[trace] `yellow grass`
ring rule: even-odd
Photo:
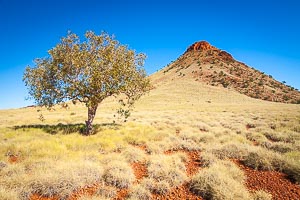
[[[174,78],[159,84],[148,94],[143,97],[136,103],[135,108],[127,123],[123,123],[115,117],[117,105],[113,98],[105,100],[100,106],[94,122],[97,126],[96,134],[88,137],[82,136],[80,131],[87,116],[87,111],[84,105],[70,105],[70,109],[62,109],[58,105],[54,111],[49,111],[43,108],[23,108],[0,111],[0,198],[7,199],[25,199],[32,193],[48,196],[58,194],[64,199],[75,189],[98,182],[108,185],[117,189],[129,187],[129,197],[133,199],[139,196],[137,190],[143,187],[143,195],[147,198],[150,191],[161,189],[161,193],[166,192],[170,187],[180,184],[184,181],[197,180],[182,174],[185,170],[183,157],[164,155],[164,151],[172,149],[177,150],[183,149],[200,151],[207,169],[218,169],[217,163],[228,158],[244,159],[246,164],[255,168],[272,169],[281,170],[287,173],[294,179],[299,181],[300,121],[300,105],[296,105],[267,102],[250,98],[228,89],[209,86],[187,79]],[[138,185],[134,184],[134,177],[130,167],[131,162],[147,162],[150,177],[146,178]],[[228,180],[222,178],[230,168],[223,167],[224,171],[214,174],[213,170],[209,171],[216,180],[224,181],[224,187],[228,187],[229,183],[237,184],[241,191],[245,190],[241,182],[235,183],[230,176]],[[16,163],[9,163],[10,155],[18,158]],[[159,73],[152,77],[153,81],[162,77],[163,73]],[[147,149],[143,151],[135,145],[146,145]],[[162,177],[159,183],[159,172],[166,172]],[[156,168],[160,162],[162,169],[158,172]],[[44,116],[44,121],[39,120],[40,114]],[[250,155],[255,155],[256,160],[251,159]],[[253,146],[255,141],[259,146]],[[118,124],[111,124],[115,120]],[[42,188],[38,192],[35,188]],[[230,188],[222,188],[226,191]],[[89,199],[88,196],[81,199]]]

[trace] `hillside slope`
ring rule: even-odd
[[[176,82],[181,79],[187,79],[213,86],[217,86],[234,90],[253,98],[276,102],[291,103],[300,103],[300,92],[294,88],[286,85],[274,79],[271,75],[267,75],[255,69],[250,67],[243,63],[235,60],[230,54],[215,47],[204,41],[197,42],[190,46],[182,56],[159,71],[151,76],[154,84],[160,84],[165,82],[174,81]]]

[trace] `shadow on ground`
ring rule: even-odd
[[[15,130],[23,129],[24,130],[29,128],[40,129],[41,129],[47,133],[54,135],[60,133],[65,134],[78,133],[82,135],[84,135],[86,128],[85,124],[81,123],[75,124],[62,124],[60,123],[56,125],[43,125],[39,124],[31,125],[23,125],[11,127]],[[114,123],[104,123],[102,124],[97,124],[93,125],[94,134],[95,134],[100,131],[104,128],[107,127],[107,128],[118,129],[118,127],[121,125]]]

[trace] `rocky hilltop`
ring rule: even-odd
[[[273,77],[255,69],[250,67],[243,63],[235,60],[232,55],[211,45],[205,41],[196,42],[188,47],[184,54],[180,56],[177,60],[169,64],[158,73],[163,75],[157,77],[153,76],[154,83],[158,83],[165,80],[175,81],[178,79],[191,79],[195,81],[204,83],[212,86],[235,90],[242,94],[255,98],[274,102],[295,103],[300,103],[300,92],[296,89],[274,79]]]

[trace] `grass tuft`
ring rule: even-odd
[[[259,190],[255,191],[253,194],[252,192],[252,196],[253,200],[272,200],[272,195],[269,193],[265,191],[261,190]]]
[[[234,142],[230,142],[225,144],[212,147],[210,148],[212,149],[208,149],[207,152],[210,152],[218,158],[221,159],[231,158],[234,159],[242,159],[246,156],[247,156],[250,146],[246,144],[238,143]]]
[[[106,183],[112,186],[119,188],[127,188],[131,186],[135,179],[135,176],[133,171],[129,164],[120,160],[112,160],[111,162],[107,163],[106,168],[105,168],[103,177]]]
[[[136,162],[141,162],[145,161],[146,157],[146,155],[144,151],[138,148],[131,146],[127,146],[129,147],[126,147],[124,151],[121,154],[121,156],[125,158],[127,162],[131,162],[129,163]]]
[[[151,191],[151,192],[156,194],[163,195],[167,193],[170,189],[171,187],[169,183],[165,180],[158,180],[151,178],[146,178],[144,179],[143,179],[140,185],[147,190]]]
[[[272,151],[266,149],[261,147],[256,147],[258,148],[252,148],[246,157],[244,158],[243,163],[247,166],[252,167],[250,168],[261,170],[281,170],[283,167],[284,163],[281,155]]]
[[[127,199],[132,200],[150,200],[152,196],[150,191],[148,190],[150,189],[147,189],[142,185],[139,184],[137,185],[132,186],[130,191],[129,194],[129,198]]]
[[[0,199],[3,200],[19,200],[19,195],[17,191],[13,190],[9,190],[1,186],[0,187]]]
[[[159,182],[159,181],[164,180],[168,183],[171,187],[180,185],[181,184],[185,181],[187,180],[186,172],[186,168],[184,163],[184,159],[186,159],[181,155],[183,154],[174,154],[172,155],[153,155],[149,158],[148,167],[148,176]]]
[[[100,198],[101,196],[101,199],[110,199],[114,198],[117,194],[117,192],[116,188],[112,187],[113,186],[108,186],[104,184],[97,190],[96,195]]]
[[[193,177],[190,183],[191,190],[196,194],[206,199],[221,199],[225,200],[234,199],[251,199],[250,195],[244,185],[244,175],[242,171],[234,164],[229,161],[219,161],[214,163],[209,167],[200,171],[200,172]]]

